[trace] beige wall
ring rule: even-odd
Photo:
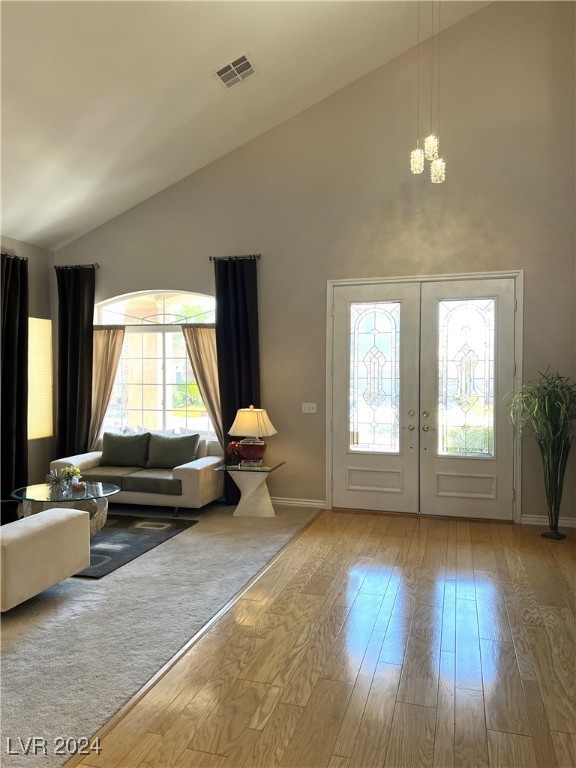
[[[52,313],[53,303],[51,293],[55,280],[53,276],[54,256],[52,252],[33,245],[2,236],[1,241],[2,250],[28,259],[29,295],[29,316],[45,319],[55,318]],[[42,482],[49,467],[50,460],[53,458],[54,438],[43,438],[28,441],[28,459],[29,483]]]
[[[527,379],[548,366],[568,374],[576,370],[575,350],[574,3],[494,3],[442,35],[441,145],[447,162],[447,183],[438,187],[408,173],[408,158],[415,139],[416,59],[414,50],[57,252],[56,263],[99,262],[97,300],[140,289],[185,289],[214,294],[213,270],[207,256],[261,252],[259,291],[263,401],[279,433],[269,440],[269,459],[286,459],[288,464],[270,478],[271,494],[282,498],[325,499],[325,285],[328,279],[525,269],[524,373]],[[540,468],[533,442],[526,439],[523,488],[525,514],[545,514]],[[573,456],[565,494],[564,514],[574,514],[575,461]],[[318,403],[317,415],[301,415],[302,401]]]

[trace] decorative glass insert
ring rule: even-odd
[[[439,397],[438,422],[438,450],[440,455],[455,457],[494,457],[494,394],[495,298],[444,300],[439,302],[439,362],[438,375]]]
[[[180,292],[156,291],[158,292],[137,292],[112,299],[99,303],[96,308],[96,324],[145,325],[166,325],[188,323],[213,323],[215,319],[215,299],[208,295]]]
[[[351,303],[350,308],[349,442],[349,449],[353,451],[381,453],[399,453],[400,343],[400,302],[372,302],[368,303]]]

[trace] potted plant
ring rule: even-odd
[[[562,496],[565,472],[570,448],[573,440],[574,422],[576,418],[576,383],[571,383],[569,379],[558,374],[552,374],[546,371],[537,380],[524,383],[518,392],[513,395],[511,401],[511,416],[522,430],[526,427],[532,432],[538,444],[542,460],[550,530],[541,535],[553,539],[564,539],[564,535],[558,532],[558,521]]]
[[[51,489],[63,491],[70,487],[71,484],[77,482],[81,477],[81,473],[80,468],[73,466],[57,469],[51,469],[45,477],[45,482]]]

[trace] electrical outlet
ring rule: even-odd
[[[315,413],[316,413],[316,403],[302,403],[302,413],[310,414]]]

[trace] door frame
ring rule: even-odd
[[[326,326],[327,331],[326,346],[326,432],[325,436],[326,474],[326,509],[332,509],[332,501],[333,429],[333,342],[334,292],[337,287],[355,286],[386,285],[401,283],[444,282],[462,280],[514,279],[515,289],[514,367],[514,392],[518,389],[522,381],[523,343],[523,312],[524,274],[523,270],[426,275],[379,278],[327,280]],[[521,523],[521,441],[514,426],[513,472],[514,484],[513,513],[513,523]]]

